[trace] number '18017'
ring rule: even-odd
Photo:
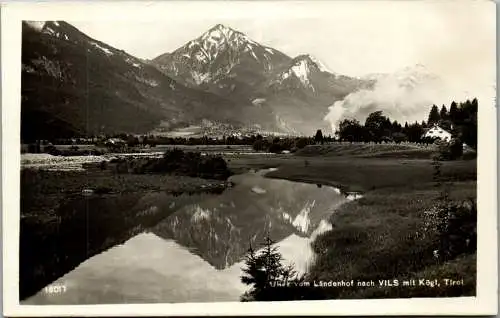
[[[44,288],[44,292],[48,294],[58,294],[66,292],[67,289],[65,285],[49,285]]]

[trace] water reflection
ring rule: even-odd
[[[262,176],[264,172],[234,176],[231,181],[235,183],[235,187],[216,197],[210,197],[178,210],[153,228],[152,232],[161,237],[175,240],[180,244],[190,249],[218,269],[223,269],[239,261],[246,252],[250,243],[260,243],[268,233],[274,241],[280,241],[292,234],[308,238],[321,221],[327,218],[338,205],[344,202],[348,199],[330,186],[319,188],[315,185],[275,179],[267,179]]]
[[[27,304],[67,304],[167,302],[237,301],[245,289],[240,280],[243,259],[250,243],[257,245],[268,234],[277,244],[286,261],[294,263],[299,272],[304,272],[314,256],[310,244],[315,236],[332,228],[327,219],[336,207],[350,199],[355,198],[353,194],[347,197],[335,188],[268,178],[263,177],[265,170],[231,177],[235,186],[219,195],[202,195],[173,197],[164,193],[148,193],[139,198],[133,208],[137,218],[154,215],[164,215],[161,221],[124,243],[88,259],[72,271],[57,280],[55,284],[67,285],[67,292],[57,296],[46,294],[42,291],[26,300]]]

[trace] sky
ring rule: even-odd
[[[404,1],[361,0],[297,1],[288,0],[234,1],[191,1],[113,2],[73,3],[69,6],[42,3],[25,15],[27,20],[65,20],[92,37],[140,58],[150,59],[167,52],[171,52],[201,35],[216,24],[222,24],[244,33],[255,41],[279,50],[291,57],[309,53],[334,73],[357,77],[373,74],[390,74],[388,78],[378,81],[373,89],[355,91],[339,101],[333,101],[324,117],[334,130],[342,118],[351,117],[363,121],[375,106],[393,119],[400,121],[425,120],[431,104],[448,105],[454,100],[459,102],[478,97],[479,104],[494,105],[496,90],[496,9],[494,1],[480,0],[422,0]],[[412,72],[400,71],[416,66],[417,72],[435,75],[439,81],[429,80]],[[414,78],[424,78],[410,91],[401,82],[412,83]]]
[[[172,51],[200,35],[214,25],[220,23],[247,34],[253,40],[277,49],[292,57],[302,53],[308,53],[320,60],[332,71],[351,76],[361,76],[372,73],[389,73],[418,63],[423,64],[435,73],[456,81],[470,80],[484,82],[494,79],[495,41],[495,3],[488,1],[318,1],[306,3],[281,1],[273,2],[259,1],[253,4],[244,2],[210,2],[189,4],[183,3],[149,5],[135,20],[123,19],[68,21],[90,36],[142,58],[151,59],[163,53]]]
[[[88,35],[140,58],[151,59],[166,52],[171,52],[200,35],[216,24],[220,23],[244,33],[257,42],[275,48],[292,57],[307,53],[319,60],[331,71],[343,75],[361,77],[370,74],[384,73],[396,75],[380,83],[370,92],[356,92],[333,104],[324,120],[330,120],[333,130],[341,119],[350,116],[362,121],[375,105],[396,120],[421,120],[426,118],[428,105],[435,103],[439,105],[476,97],[481,102],[487,101],[490,105],[494,102],[496,79],[495,2],[485,0],[353,1],[332,1],[299,2],[291,1],[214,1],[154,2],[139,7],[122,3],[115,9],[86,11],[72,11],[73,20],[66,19]],[[428,81],[411,92],[401,88],[397,73],[402,70],[416,65],[424,66],[424,71],[439,77],[440,82]]]

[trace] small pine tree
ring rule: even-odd
[[[443,120],[447,120],[449,116],[448,112],[445,105],[443,104],[441,109],[440,112],[440,119]]]
[[[438,108],[436,105],[433,105],[429,114],[428,119],[428,125],[430,126],[439,122],[440,118],[440,116]]]
[[[246,257],[245,265],[242,269],[244,273],[241,277],[241,282],[252,287],[251,289],[241,296],[241,301],[266,301],[277,300],[284,296],[276,292],[276,284],[283,285],[294,284],[297,280],[297,274],[292,265],[286,266],[282,264],[283,259],[276,246],[273,246],[274,242],[267,235],[262,249],[256,253],[251,244]]]
[[[456,123],[458,119],[459,112],[457,103],[453,101],[450,106],[449,115],[449,117],[452,122],[452,123],[456,124]]]
[[[324,140],[323,135],[321,129],[318,129],[315,135],[314,139],[316,143],[321,143],[322,145]]]

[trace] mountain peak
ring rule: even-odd
[[[202,34],[200,38],[205,41],[207,40],[210,41],[227,41],[232,37],[235,35],[240,35],[245,36],[240,32],[236,31],[233,29],[229,27],[227,27],[222,24],[216,24],[216,25],[209,29],[209,30]]]
[[[298,79],[303,86],[310,89],[315,90],[310,80],[310,74],[319,70],[319,68],[307,54],[302,54],[295,57],[291,62],[289,67],[283,72],[278,75],[277,82],[281,83],[286,80],[287,82],[293,78]]]
[[[220,24],[217,24],[211,28],[209,29],[212,30],[231,30],[235,31],[233,29],[224,25],[219,23]]]
[[[45,23],[45,21],[25,21],[26,24],[35,30],[40,31],[42,31],[44,27]]]
[[[294,58],[292,63],[297,64],[298,64],[302,61],[304,61],[310,65],[314,65],[319,71],[334,74],[334,72],[332,72],[321,62],[313,56],[309,54],[300,54]]]
[[[215,83],[233,76],[232,71],[245,73],[255,77],[251,79],[252,83],[258,83],[270,72],[279,65],[283,65],[290,61],[289,57],[276,50],[257,43],[241,32],[219,23],[213,26],[205,32],[168,55],[162,55],[155,59],[158,66],[165,72],[174,76],[184,78],[186,83],[190,85],[205,85],[209,83],[215,84],[217,89],[226,89]]]
[[[294,59],[295,60],[312,60],[310,54],[301,54],[297,55]]]
[[[82,33],[76,28],[70,24],[64,21],[58,21],[54,20],[52,21],[48,21],[42,22],[37,23],[39,27],[39,31],[44,34],[50,35],[57,38],[68,41],[74,41],[86,39],[90,39],[89,37]]]

